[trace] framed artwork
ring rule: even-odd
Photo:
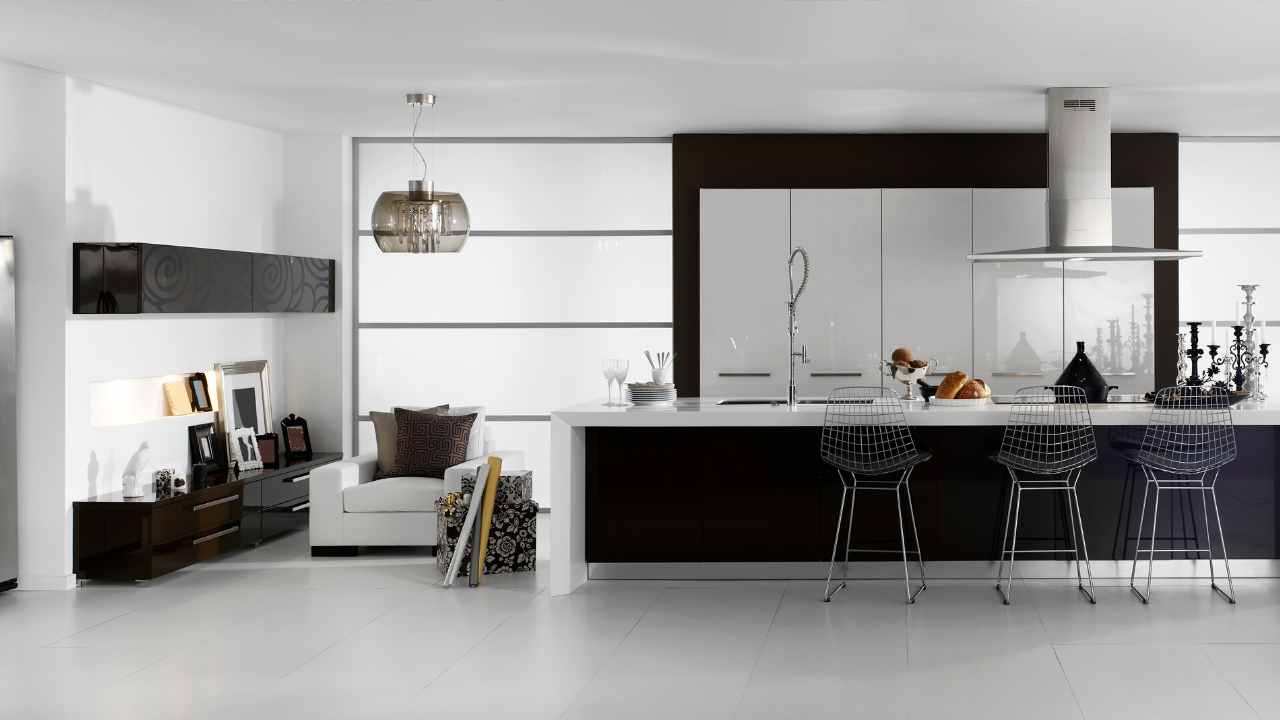
[[[286,459],[290,461],[299,460],[311,460],[313,453],[306,420],[291,413],[288,417],[280,421]]]
[[[253,443],[256,451],[256,436],[270,432],[274,429],[271,401],[269,364],[266,360],[223,363],[215,364],[215,378],[219,429],[226,439],[229,452],[234,444],[231,435],[238,430],[248,430],[255,439]]]
[[[252,428],[243,428],[231,431],[230,438],[231,457],[238,471],[244,471],[262,469],[263,466],[257,440],[257,435]]]
[[[220,465],[217,455],[215,437],[215,430],[213,422],[204,424],[196,425],[188,427],[190,455],[192,464],[203,464],[209,466],[216,466]]]
[[[279,436],[274,433],[267,433],[257,436],[258,446],[261,460],[264,468],[270,468],[275,469],[280,468]]]
[[[212,408],[207,379],[204,373],[195,373],[187,378],[187,384],[192,406],[196,412],[207,412],[212,411]]]

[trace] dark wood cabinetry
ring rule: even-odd
[[[122,580],[150,579],[171,572],[239,545],[242,481],[231,480],[188,493],[159,498],[152,494],[139,498],[126,499],[118,492],[74,503],[74,571],[83,578]]]
[[[278,469],[267,469],[214,477],[212,485],[186,493],[157,498],[152,492],[139,498],[124,498],[119,491],[75,502],[73,509],[74,572],[83,579],[142,580],[154,578],[230,550],[257,545],[265,540],[307,526],[309,501],[309,474],[312,469],[341,459],[341,453],[316,453],[311,460],[286,464]]]
[[[239,477],[244,483],[241,541],[246,545],[255,544],[290,531],[306,527],[309,519],[309,474],[312,469],[341,459],[341,453],[315,453],[312,459],[285,464],[281,468],[241,473]]]
[[[76,243],[73,251],[73,309],[78,314],[305,312],[331,312],[335,311],[336,271],[335,260],[154,244],[98,244]]]

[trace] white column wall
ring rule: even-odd
[[[65,426],[65,347],[64,318],[68,308],[70,265],[63,193],[66,163],[64,82],[62,75],[0,61],[0,232],[16,237],[18,369],[18,487],[19,583],[26,588],[67,588],[66,558],[69,551],[65,529],[70,521],[64,476],[63,434]]]

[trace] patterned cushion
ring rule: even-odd
[[[373,479],[398,476],[402,474],[398,470],[396,463],[397,459],[397,428],[394,414],[387,412],[370,411],[370,417],[374,427],[377,452],[377,465]],[[429,413],[444,414],[449,413],[449,405],[445,404],[429,408],[406,408],[412,410]]]
[[[397,430],[397,473],[402,476],[443,477],[445,469],[466,460],[466,452],[470,429],[476,418],[475,414],[458,416],[419,412],[396,408],[395,415]]]

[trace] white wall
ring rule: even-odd
[[[67,587],[66,560],[69,550],[64,530],[69,522],[69,507],[63,482],[64,464],[62,437],[65,417],[64,344],[63,322],[69,300],[70,253],[67,244],[63,195],[65,171],[65,87],[61,75],[0,61],[0,232],[16,236],[18,328],[18,504],[20,582],[26,587]]]
[[[284,388],[291,405],[276,412],[293,412],[307,419],[313,447],[326,450],[340,450],[349,447],[344,438],[350,434],[350,410],[342,407],[350,402],[349,344],[343,345],[350,332],[343,295],[350,251],[348,238],[350,194],[349,138],[339,135],[291,135],[284,138],[284,179],[289,191],[284,207],[284,220],[277,251],[286,254],[338,258],[338,313],[291,316],[283,326],[287,361]]]
[[[65,196],[69,242],[145,242],[258,252],[279,252],[277,240],[284,222],[283,139],[280,134],[207,116],[81,80],[66,79],[66,172]],[[211,421],[208,416],[173,418],[122,427],[94,427],[90,420],[89,385],[95,382],[207,371],[217,362],[266,359],[271,365],[273,411],[278,415],[287,410],[285,379],[289,364],[284,349],[286,320],[278,316],[72,316],[68,292],[60,298],[66,320],[66,493],[68,502],[121,488],[122,467],[144,439],[151,446],[143,478],[156,468],[174,466],[184,475],[190,467],[186,451],[187,425]],[[69,539],[63,572],[72,572]]]

